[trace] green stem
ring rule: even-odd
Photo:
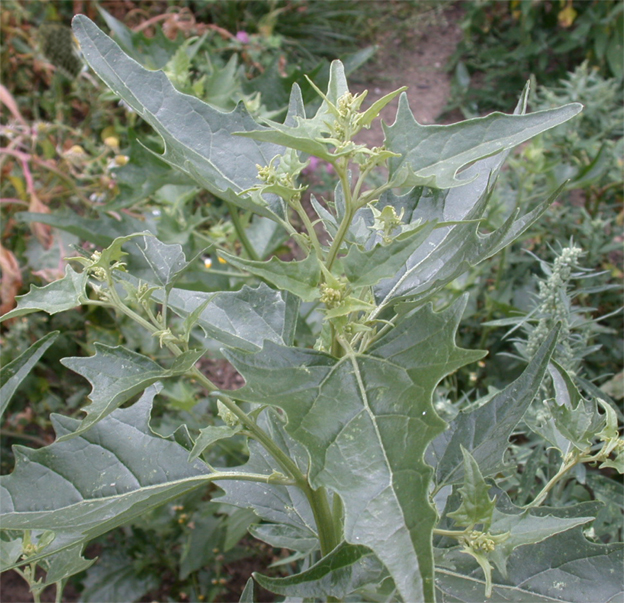
[[[246,231],[240,219],[238,208],[230,202],[224,201],[227,207],[233,224],[239,239],[245,250],[248,256],[252,260],[258,261],[261,259],[257,254],[247,236]]]
[[[297,486],[303,490],[310,504],[316,521],[319,538],[323,555],[331,551],[340,541],[341,534],[336,534],[333,520],[326,493],[323,489],[313,490],[308,482],[307,478],[292,459],[274,442],[267,433],[256,424],[254,420],[241,409],[234,400],[223,394],[219,394],[219,399],[240,421],[253,436],[272,456],[279,465],[292,479],[292,484]],[[114,283],[110,280],[109,287],[110,297],[112,305],[152,333],[156,332],[158,329],[125,305],[122,301],[114,288]],[[199,382],[210,392],[214,392],[220,389],[195,366],[187,373]],[[182,351],[175,343],[166,345],[175,356],[182,355]],[[267,481],[267,476],[262,476],[263,481]],[[218,479],[226,479],[224,476]]]
[[[209,274],[216,274],[225,276],[230,277],[246,279],[254,277],[250,274],[245,274],[241,272],[236,272],[224,270],[209,268],[207,270]]]
[[[330,352],[333,357],[338,358],[342,357],[343,353],[343,349],[338,340],[335,327],[333,323],[330,323],[331,333],[331,348]]]
[[[458,539],[466,535],[466,530],[462,531],[449,530],[433,528],[433,534],[436,535],[450,537]]]
[[[312,243],[313,247],[319,261],[322,260],[322,250],[315,230],[304,208],[300,205],[294,209],[298,212],[297,213],[303,222],[306,228],[308,234]]]
[[[552,489],[567,472],[580,462],[582,462],[580,455],[575,454],[563,462],[559,470],[548,482],[542,489],[533,501],[522,508],[526,509],[539,506],[546,498]]]
[[[62,596],[64,588],[63,582],[62,580],[55,583],[56,590],[55,593],[55,603],[62,603]]]
[[[309,490],[306,494],[311,505],[317,527],[321,548],[321,553],[324,557],[335,548],[340,543],[342,534],[336,528],[331,508],[330,507],[326,490],[322,487],[316,490],[312,490],[308,485]]]
[[[272,456],[280,466],[293,480],[294,484],[303,490],[310,504],[316,523],[322,551],[324,555],[336,547],[340,539],[334,534],[332,516],[325,492],[321,489],[316,491],[312,489],[307,479],[293,460],[238,406],[235,401],[223,394],[219,394],[219,399],[241,422],[253,436]],[[191,372],[194,377],[208,388],[213,390],[217,388],[194,366]]]
[[[293,481],[285,477],[281,478],[278,476],[274,476],[261,474],[230,472],[217,472],[207,476],[211,481],[218,480],[240,480],[264,483],[277,484],[279,485],[292,486],[297,484]]]
[[[151,333],[155,333],[158,329],[153,325],[142,317],[126,306],[119,296],[115,288],[115,284],[111,277],[108,282],[108,294],[112,303],[109,305],[117,309],[130,318],[142,326]]]
[[[345,168],[339,165],[336,169],[340,179],[345,203],[345,214],[328,253],[325,264],[328,270],[331,270],[341,246],[351,224],[353,218],[354,212],[351,193]]]

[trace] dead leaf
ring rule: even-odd
[[[49,249],[53,240],[52,230],[51,226],[37,222],[31,222],[30,229],[44,248]],[[38,213],[50,213],[50,209],[42,202],[40,200],[34,192],[31,192],[30,197],[29,212]]]
[[[0,284],[0,316],[13,309],[16,304],[15,298],[19,291],[22,285],[22,278],[18,262],[14,254],[5,248],[0,243],[0,268],[2,271],[2,276]]]

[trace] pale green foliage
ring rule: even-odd
[[[177,245],[165,245],[146,233],[123,236],[89,258],[76,258],[83,271],[68,270],[66,278],[22,297],[11,317],[39,310],[54,313],[84,303],[113,309],[142,326],[174,360],[157,361],[122,347],[96,346],[96,355],[63,361],[91,382],[92,389],[83,422],[56,416],[57,442],[40,450],[18,449],[16,470],[1,481],[3,528],[12,531],[45,530],[53,534],[46,546],[21,558],[18,540],[7,538],[7,566],[73,553],[61,579],[84,567],[79,553],[89,540],[187,492],[217,480],[225,492],[220,502],[252,510],[265,522],[249,530],[272,546],[292,549],[303,570],[286,578],[255,577],[263,586],[288,597],[335,601],[344,598],[415,602],[480,600],[491,594],[542,601],[553,595],[549,559],[537,555],[532,565],[526,557],[558,537],[575,539],[574,558],[557,590],[557,601],[584,601],[579,579],[600,582],[595,602],[616,597],[620,585],[612,573],[623,553],[620,545],[600,546],[580,539],[573,529],[591,520],[586,508],[546,509],[539,506],[557,480],[546,485],[540,499],[519,510],[503,493],[492,493],[512,434],[540,387],[557,342],[557,328],[541,335],[527,369],[514,382],[456,417],[449,426],[435,413],[432,394],[442,379],[485,355],[484,351],[459,349],[454,342],[467,297],[435,312],[430,303],[441,288],[521,235],[548,208],[548,199],[530,213],[514,212],[499,229],[483,235],[478,229],[499,170],[510,148],[577,115],[579,104],[526,115],[526,90],[513,115],[498,114],[450,126],[421,126],[414,119],[401,89],[363,110],[364,95],[350,94],[341,62],[333,62],[327,91],[318,91],[323,101],[314,116],[306,116],[298,87],[294,86],[285,123],[257,124],[242,104],[227,114],[179,92],[162,72],[144,70],[82,15],[73,24],[85,58],[100,77],[164,138],[164,160],[227,202],[240,243],[240,256],[220,251],[234,285],[251,278],[249,286],[209,293],[184,289],[179,280],[192,263]],[[167,439],[150,430],[150,407],[164,380],[183,376],[193,379],[219,401],[215,423],[190,432],[184,425]],[[614,416],[598,414],[594,403],[581,400],[569,383],[562,390],[575,401],[567,410],[553,408],[546,436],[579,449],[574,462],[589,462],[581,443],[605,442],[596,460],[612,464],[609,455],[619,450]],[[237,212],[242,209],[270,219],[292,237],[295,260],[259,257]],[[330,163],[339,181],[332,201],[313,204],[314,217],[303,207],[299,176],[309,153]],[[243,389],[222,393],[194,364],[216,345],[246,380]],[[382,148],[369,149],[351,140],[398,93],[400,110]],[[207,463],[205,450],[229,437],[248,437],[249,459],[243,466],[221,469]],[[557,411],[591,416],[575,430],[563,430]],[[370,189],[366,178],[375,167],[389,165],[389,181]],[[174,74],[185,71],[183,53],[166,67]],[[313,349],[298,343],[301,332],[318,341]],[[249,582],[241,600],[253,601],[253,585]],[[574,564],[598,556],[589,570]],[[127,408],[118,408],[142,392],[140,400]],[[558,480],[572,465],[566,456]]]

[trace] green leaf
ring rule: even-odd
[[[319,542],[316,534],[304,529],[292,525],[263,523],[252,526],[249,531],[254,537],[264,541],[276,548],[285,548],[307,554],[319,548]]]
[[[367,128],[371,126],[370,125],[379,114],[383,108],[397,96],[407,90],[407,86],[404,86],[392,92],[387,94],[373,103],[371,105],[362,115],[359,119],[359,124]]]
[[[246,387],[236,391],[235,398],[282,407],[288,415],[287,432],[305,447],[310,457],[309,479],[313,487],[327,486],[342,498],[345,510],[345,537],[348,542],[370,547],[391,573],[405,601],[431,600],[433,596],[433,561],[431,555],[431,534],[437,515],[430,505],[429,494],[431,470],[423,460],[424,448],[445,426],[432,408],[432,391],[445,375],[483,355],[456,348],[453,338],[465,304],[464,299],[439,314],[427,307],[408,315],[395,329],[375,343],[367,355],[348,355],[340,360],[313,350],[289,348],[267,343],[262,351],[254,355],[226,351],[227,356],[246,379]]]
[[[180,556],[179,575],[179,580],[187,580],[190,575],[204,566],[214,562],[215,554],[212,549],[222,547],[223,535],[223,520],[215,515],[215,511],[212,505],[201,505],[190,517],[188,522],[195,526],[189,529],[181,548]]]
[[[21,535],[16,532],[10,534],[8,531],[0,532],[0,571],[3,572],[10,566],[12,566],[16,563],[23,553],[23,539]]]
[[[81,239],[102,247],[108,247],[116,237],[126,236],[154,228],[147,222],[136,219],[122,213],[120,220],[104,214],[95,219],[82,216],[71,210],[60,210],[50,214],[42,213],[20,212],[15,215],[20,222],[37,222],[50,225],[75,235]]]
[[[494,396],[486,403],[469,412],[460,413],[449,426],[448,430],[441,435],[432,443],[428,456],[429,463],[436,466],[437,486],[439,490],[443,485],[460,483],[463,478],[464,470],[462,447],[469,451],[476,461],[482,474],[486,476],[491,475],[503,468],[503,456],[509,444],[508,440],[514,428],[522,418],[539,388],[556,344],[558,330],[553,330],[519,378]]]
[[[226,291],[212,293],[172,288],[167,299],[168,307],[181,317],[186,319],[196,311],[197,315],[195,322],[204,332],[206,336],[220,342],[229,347],[250,351],[255,351],[261,348],[265,340],[287,344],[291,343],[294,336],[299,305],[299,301],[296,297],[285,292],[276,291],[262,283],[254,288],[246,286],[237,291]],[[156,291],[152,294],[154,299],[164,303],[164,293]],[[134,282],[125,275],[124,279]]]
[[[467,169],[467,173],[480,174],[477,178],[468,184],[445,191],[438,191],[418,188],[400,198],[389,193],[380,201],[379,210],[387,203],[394,205],[398,213],[406,207],[406,220],[437,221],[449,224],[435,229],[428,238],[407,260],[394,276],[379,283],[375,288],[375,295],[381,309],[402,299],[408,299],[411,305],[420,305],[431,298],[434,294],[473,266],[490,257],[511,243],[539,218],[556,198],[559,190],[526,215],[519,216],[518,212],[512,213],[501,227],[487,234],[480,234],[478,221],[484,218],[493,182],[504,158],[503,154],[492,158],[485,159]]]
[[[239,425],[232,427],[223,425],[219,426],[215,426],[213,425],[200,429],[200,433],[195,442],[192,450],[189,455],[189,461],[192,461],[199,457],[204,451],[214,443],[222,439],[226,439],[231,437],[240,431],[242,427]]]
[[[384,124],[385,145],[389,150],[402,155],[389,161],[390,179],[398,186],[426,186],[442,189],[465,185],[467,181],[465,174],[458,178],[458,173],[471,163],[512,148],[531,138],[572,118],[582,110],[582,104],[572,103],[556,109],[541,111],[526,115],[510,115],[496,113],[450,125],[419,125],[411,112],[406,94],[402,92],[395,122],[391,127]],[[475,178],[476,174],[468,177]]]
[[[271,255],[282,245],[288,240],[288,233],[276,223],[260,216],[255,216],[249,227],[247,229],[246,233],[251,243],[259,258],[265,258]]]
[[[351,545],[343,542],[327,555],[303,572],[283,578],[273,578],[256,573],[252,576],[262,587],[272,592],[283,595],[326,599],[331,596],[343,598],[356,590],[361,586],[379,581],[385,572],[384,567],[366,547]]]
[[[544,507],[527,510],[514,506],[502,492],[497,503],[492,530],[506,530],[510,536],[492,554],[497,566],[507,565],[506,571],[493,573],[494,585],[491,601],[512,601],[518,603],[529,601],[556,601],[574,603],[605,603],[617,600],[622,595],[623,587],[621,567],[624,560],[624,543],[605,546],[593,544],[585,539],[580,526],[593,519],[599,504],[592,502],[560,508]],[[459,553],[459,549],[446,549],[442,558],[442,567],[437,568],[436,577],[439,601],[476,603],[484,601],[485,587],[480,567],[466,555]]]
[[[48,565],[45,580],[42,584],[42,587],[54,584],[86,570],[92,566],[96,559],[85,559],[82,555],[82,546],[79,544],[74,546],[64,549],[53,555],[46,560]]]
[[[239,603],[254,603],[254,583],[253,578],[249,578],[247,582],[239,600]]]
[[[232,481],[219,482],[220,487],[225,491],[225,495],[217,500],[218,502],[253,510],[261,519],[282,526],[291,526],[308,539],[318,539],[313,513],[305,495],[298,487],[248,481]],[[300,445],[284,432],[283,426],[272,410],[265,410],[258,419],[258,425],[267,432],[275,443],[294,460],[303,472],[307,471],[307,455]],[[249,440],[249,459],[245,465],[227,470],[229,471],[270,475],[281,468],[263,447],[254,440]]]
[[[550,368],[550,372],[555,389],[555,400],[549,400],[548,405],[554,424],[555,429],[567,440],[580,450],[588,450],[595,439],[606,425],[606,415],[601,415],[598,411],[597,401],[583,398],[567,371],[557,363],[553,362]],[[564,454],[568,452],[567,445],[565,450],[561,450]],[[617,427],[615,435],[617,438]]]
[[[249,272],[266,280],[280,289],[293,293],[305,301],[312,301],[319,298],[318,286],[321,279],[321,270],[319,262],[316,256],[311,253],[304,261],[293,261],[285,262],[275,257],[265,262],[249,260],[222,252],[218,252],[220,256],[230,264],[242,270]]]
[[[327,93],[322,103],[314,117],[307,119],[303,116],[294,117],[294,123],[288,120],[283,124],[271,121],[267,122],[270,128],[236,132],[239,136],[292,148],[328,161],[334,161],[334,155],[330,152],[328,143],[323,142],[323,138],[330,132],[330,127],[334,120],[328,101],[336,105],[339,98],[348,91],[348,87],[343,64],[339,61],[332,61],[330,68],[330,75]],[[301,98],[299,86],[294,84],[291,93],[291,104],[294,97]]]
[[[106,210],[117,210],[128,207],[146,200],[165,185],[190,185],[195,184],[188,176],[159,159],[155,154],[144,147],[138,140],[134,131],[131,128],[128,132],[130,150],[126,152],[129,157],[128,163],[121,167],[112,168],[111,172],[114,176],[119,192],[115,198],[104,206]],[[146,227],[144,225],[133,230],[141,230]],[[128,219],[127,215],[121,214],[124,220]],[[108,216],[101,216],[112,221]]]
[[[516,603],[536,602],[543,603],[556,601],[570,603],[608,603],[619,600],[624,593],[621,568],[624,561],[624,546],[620,543],[605,546],[589,543],[578,528],[565,531],[534,545],[520,546],[509,559],[507,579],[495,573],[491,601],[508,601]],[[468,562],[452,571],[443,567],[437,570],[436,581],[439,603],[457,602],[475,603],[485,601],[485,584],[478,574],[479,570]]]
[[[0,418],[2,417],[13,395],[23,380],[29,373],[46,351],[55,341],[59,334],[59,330],[47,334],[8,364],[0,368]]]
[[[155,237],[151,236],[143,236],[143,246],[137,243],[137,247],[141,252],[149,265],[158,283],[165,288],[170,288],[180,275],[189,267],[190,263],[186,261],[185,255],[181,245],[177,244],[167,244],[163,243]]]
[[[548,371],[551,378],[555,392],[555,400],[557,405],[571,409],[576,408],[582,399],[581,395],[568,372],[558,363],[553,359],[548,367]]]
[[[558,509],[543,508],[526,510],[507,503],[507,508],[494,509],[490,531],[495,534],[507,533],[508,537],[501,543],[497,544],[496,549],[488,555],[502,575],[507,576],[506,564],[513,551],[521,546],[539,543],[556,534],[587,523],[594,520],[594,516],[589,514],[590,509],[584,510],[585,516],[575,514],[571,516],[570,510],[562,511]]]
[[[448,515],[460,526],[469,527],[482,523],[486,531],[489,527],[492,519],[492,514],[495,508],[495,499],[490,499],[489,495],[490,487],[484,480],[478,465],[472,455],[462,446],[461,450],[463,457],[464,481],[463,485],[459,490],[461,497],[461,504],[459,508]],[[493,527],[491,531],[497,533]]]
[[[59,439],[49,446],[36,450],[15,446],[16,467],[11,475],[0,477],[0,501],[2,527],[6,530],[52,530],[57,536],[50,546],[29,560],[36,560],[88,541],[117,527],[131,522],[154,508],[207,483],[211,479],[209,470],[202,461],[188,462],[188,450],[171,439],[165,439],[152,433],[148,425],[152,401],[159,388],[154,385],[149,387],[139,401],[129,408],[116,410],[88,430],[72,438],[68,436],[81,425],[78,420],[59,415],[52,415],[52,423]]]
[[[223,550],[227,552],[237,546],[240,541],[247,533],[252,528],[258,523],[258,517],[254,512],[248,509],[233,509],[228,507],[229,515],[224,521],[225,533],[225,537],[223,543]]]
[[[166,150],[159,158],[184,172],[215,195],[243,208],[279,221],[285,215],[282,201],[273,196],[263,205],[259,205],[243,192],[257,184],[257,165],[267,165],[273,157],[283,152],[282,148],[275,145],[232,136],[234,132],[255,130],[259,128],[242,104],[229,114],[214,108],[198,99],[177,91],[162,71],[147,71],[124,53],[118,45],[85,16],[77,15],[73,21],[73,29],[85,58],[102,80],[162,136]]]
[[[624,452],[620,451],[615,453],[615,459],[608,459],[600,464],[600,468],[611,468],[616,470],[620,475],[624,473]]]
[[[26,315],[38,311],[44,311],[51,315],[72,309],[86,301],[85,289],[88,277],[85,271],[77,273],[68,264],[65,269],[65,276],[61,279],[42,287],[31,285],[29,292],[16,298],[17,304],[16,308],[0,317],[0,322],[8,319]]]
[[[95,342],[96,355],[88,357],[73,357],[62,359],[62,364],[81,375],[91,383],[92,390],[89,396],[91,403],[83,409],[87,415],[79,427],[71,432],[59,437],[58,441],[75,437],[90,429],[97,423],[135,395],[143,391],[150,385],[163,379],[184,374],[205,354],[203,350],[186,352],[176,358],[171,368],[165,369],[147,357],[129,350],[121,346],[111,347]]]
[[[405,262],[413,253],[427,238],[435,227],[435,222],[428,222],[403,236],[398,236],[387,245],[378,244],[368,251],[363,251],[356,245],[351,246],[347,255],[341,259],[345,274],[353,287],[363,287],[377,284],[382,278],[386,278],[404,266]]]
[[[624,561],[624,545],[620,543],[606,546],[588,542],[584,537],[581,529],[572,529],[556,535],[542,542],[537,546],[526,546],[518,548],[508,561],[508,578],[511,583],[553,598],[584,603],[590,601],[597,603],[616,600],[624,594],[621,569]]]
[[[85,603],[100,603],[104,601],[138,601],[149,591],[158,587],[159,583],[157,574],[150,573],[144,576],[139,576],[133,558],[122,551],[107,548],[101,558],[97,561],[96,565],[89,570],[84,581],[84,589],[81,594],[80,600]]]

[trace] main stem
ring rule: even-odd
[[[249,258],[256,261],[261,259],[256,252],[247,236],[246,231],[240,219],[238,208],[230,202],[225,201],[226,206],[239,239]]]
[[[305,494],[311,507],[316,523],[322,554],[325,555],[338,545],[340,541],[340,534],[336,534],[334,523],[326,494],[323,488],[314,491],[308,481],[307,476],[303,474],[296,464],[269,436],[266,432],[262,429],[229,397],[222,394],[218,398],[241,422],[259,443],[266,449],[285,472],[293,479],[295,483]],[[192,372],[193,376],[214,392],[215,387],[210,380],[203,375],[197,368],[193,367]]]

